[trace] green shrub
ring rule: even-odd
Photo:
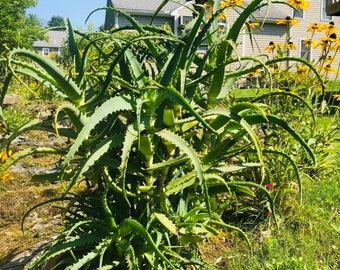
[[[111,9],[128,19],[138,35],[125,35],[120,28],[107,33],[95,33],[82,36],[87,41],[81,52],[71,26],[68,21],[69,50],[74,60],[74,70],[68,70],[67,74],[52,61],[27,50],[17,49],[11,52],[9,64],[13,74],[25,74],[48,86],[65,98],[65,102],[57,109],[54,120],[33,121],[19,128],[1,144],[5,148],[18,134],[31,129],[46,130],[70,138],[73,142],[69,149],[36,148],[16,153],[1,168],[0,174],[22,157],[34,153],[61,153],[64,157],[59,176],[61,181],[69,181],[63,197],[56,199],[67,202],[64,212],[66,228],[39,259],[31,266],[33,270],[56,257],[59,269],[179,269],[209,267],[201,260],[197,244],[212,235],[218,235],[220,230],[236,230],[248,241],[246,234],[236,226],[233,214],[246,215],[252,220],[259,217],[276,221],[274,202],[271,189],[277,175],[273,172],[277,165],[268,161],[275,157],[289,165],[288,170],[280,172],[289,174],[289,181],[295,180],[300,187],[298,170],[290,154],[264,143],[263,129],[278,131],[276,136],[293,138],[302,150],[298,153],[315,163],[314,154],[304,140],[277,113],[273,114],[265,103],[246,102],[230,104],[228,98],[231,87],[240,75],[256,70],[259,66],[228,72],[228,68],[238,62],[249,61],[234,54],[234,47],[242,27],[253,11],[265,5],[261,0],[254,0],[245,8],[227,33],[219,33],[218,16],[222,11],[216,1],[212,17],[207,19],[203,8],[178,38],[165,30],[150,26],[144,27],[127,14],[119,10]],[[70,189],[80,181],[85,181],[89,189],[85,194],[70,194]],[[260,66],[289,60],[298,61],[315,70],[310,64],[301,59],[284,57],[268,61]],[[64,118],[72,122],[72,127],[57,126]],[[204,53],[197,53],[203,45],[208,48]],[[94,49],[96,57],[87,57]],[[289,94],[279,93],[284,96],[293,97]],[[27,59],[37,64],[32,66]]]

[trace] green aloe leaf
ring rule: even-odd
[[[155,133],[159,136],[165,140],[173,144],[186,154],[190,159],[193,164],[196,171],[197,176],[199,180],[199,183],[202,189],[203,194],[205,199],[206,206],[209,213],[211,213],[211,208],[210,204],[208,191],[205,179],[204,178],[204,172],[201,164],[199,158],[194,150],[189,146],[187,142],[177,135],[167,130],[162,130]]]
[[[248,116],[244,116],[245,120],[251,125],[265,123],[269,123],[274,124],[279,126],[289,133],[293,138],[297,140],[309,155],[312,159],[315,167],[317,165],[317,161],[313,151],[303,139],[298,135],[294,129],[290,127],[288,123],[284,120],[274,115],[267,115],[267,120],[268,118],[269,122],[265,119],[264,119],[262,115],[246,115]]]
[[[135,220],[131,219],[126,219],[120,224],[118,229],[120,237],[130,233],[134,233],[138,234],[144,238],[147,242],[150,248],[165,262],[166,262],[170,269],[176,269],[174,266],[165,256],[159,249],[146,229],[140,223]]]
[[[84,141],[88,138],[88,136],[93,128],[100,122],[106,118],[110,114],[116,112],[131,110],[134,110],[134,101],[128,97],[118,96],[109,99],[100,106],[88,120],[88,121],[79,134],[77,138],[71,147],[66,157],[62,164],[62,172],[59,179],[62,179],[63,173],[68,165],[71,159],[75,154]]]
[[[72,79],[67,77],[63,71],[59,68],[55,62],[40,55],[39,55],[32,51],[25,49],[14,49],[11,53],[9,57],[9,64],[11,65],[12,61],[15,55],[26,57],[40,65],[44,69],[48,75],[52,77],[55,81],[54,86],[60,89],[70,100],[70,101],[76,105],[80,105],[83,101],[83,96],[82,92],[76,84]],[[12,68],[13,71],[13,67]]]

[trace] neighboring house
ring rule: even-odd
[[[192,5],[193,1],[180,0],[175,2],[169,1],[160,11],[152,23],[154,26],[161,26],[167,24],[169,25],[175,34],[179,34],[179,28],[192,18]],[[147,25],[151,23],[154,13],[164,0],[108,0],[107,5],[109,7],[113,7],[129,14],[136,20],[143,25]],[[113,28],[119,28],[131,25],[129,21],[123,15],[110,11],[106,11],[105,28],[107,30]]]
[[[310,47],[306,48],[303,42],[306,39],[311,37],[311,33],[307,32],[307,26],[316,23],[330,23],[334,18],[326,14],[326,3],[332,2],[340,6],[340,0],[311,0],[309,10],[298,13],[287,5],[279,4],[272,4],[268,13],[266,13],[266,6],[253,13],[251,20],[256,20],[261,23],[265,18],[265,23],[259,27],[253,29],[253,36],[257,42],[251,43],[248,35],[240,33],[239,46],[239,53],[243,56],[264,53],[264,48],[267,47],[270,41],[277,43],[284,43],[286,39],[286,25],[280,25],[276,24],[276,20],[282,20],[288,17],[299,19],[299,25],[292,27],[291,32],[291,41],[297,46],[297,50],[291,52],[292,56],[304,57],[311,61],[319,56],[319,50]],[[166,23],[170,25],[175,34],[180,34],[180,25],[184,24],[192,18],[192,5],[194,1],[189,1],[182,0],[175,2],[169,1],[161,10],[152,24],[159,26]],[[121,10],[129,14],[142,24],[150,24],[152,16],[163,0],[108,0],[107,5]],[[123,16],[113,12],[108,11],[106,14],[105,25],[105,29],[117,28],[130,25],[129,21]],[[237,12],[227,12],[226,25],[231,25],[239,15]],[[324,36],[324,33],[315,33],[313,38],[316,39]]]
[[[36,52],[42,55],[47,57],[58,54],[61,54],[62,48],[67,37],[66,32],[64,31],[48,31],[47,34],[47,41],[45,40],[38,40],[34,42],[33,47]]]
[[[253,43],[253,48],[248,35],[240,35],[239,43],[239,51],[242,56],[263,53],[265,53],[264,49],[268,46],[271,41],[277,44],[279,43],[284,44],[286,40],[287,29],[285,24],[276,24],[277,20],[283,20],[288,17],[295,18],[299,21],[298,25],[292,27],[290,31],[290,41],[297,46],[297,50],[291,50],[290,55],[293,56],[303,57],[310,61],[316,59],[320,56],[320,49],[316,48],[312,46],[307,48],[304,44],[305,39],[312,37],[312,33],[307,31],[307,27],[314,23],[323,24],[327,24],[333,21],[333,17],[327,15],[326,10],[326,0],[311,0],[308,10],[297,12],[288,6],[280,4],[272,4],[267,15],[266,12],[266,6],[253,13],[252,21],[257,20],[261,25],[252,30],[253,38],[256,40]],[[239,15],[235,11],[227,16],[227,23],[232,24]],[[313,39],[319,41],[319,38],[325,36],[325,33],[314,32]],[[265,17],[265,23],[262,25],[262,24]],[[244,29],[244,33],[248,32]]]

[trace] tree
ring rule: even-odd
[[[10,49],[17,47],[21,47],[32,48],[34,40],[39,39],[43,39],[45,32],[41,26],[39,21],[35,15],[27,15],[25,10],[36,5],[36,0],[18,0],[14,1],[10,0],[0,0],[0,54],[2,54],[5,50]]]
[[[65,26],[65,22],[63,17],[62,16],[58,16],[54,15],[55,16],[52,16],[50,20],[49,20],[47,24],[49,28],[50,27],[60,27]]]

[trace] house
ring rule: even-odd
[[[287,5],[279,4],[272,4],[267,14],[266,7],[263,7],[252,14],[253,16],[252,20],[256,20],[261,23],[265,20],[264,24],[253,30],[253,36],[257,42],[253,43],[249,41],[249,36],[241,33],[239,42],[241,55],[252,55],[264,52],[264,48],[272,41],[276,43],[284,43],[286,38],[286,26],[276,24],[277,20],[283,20],[288,17],[295,18],[299,21],[299,25],[293,27],[290,31],[291,41],[297,46],[297,50],[291,52],[291,56],[298,56],[306,58],[310,60],[318,56],[317,50],[310,47],[308,49],[304,44],[304,40],[310,37],[310,33],[307,32],[307,27],[314,23],[328,23],[332,21],[334,17],[327,15],[326,4],[330,2],[334,3],[340,6],[340,0],[314,0],[310,2],[310,8],[306,11],[299,10],[299,12],[295,11]],[[184,24],[192,18],[192,7],[193,1],[188,1],[183,0],[174,2],[170,1],[163,7],[152,24],[159,26],[169,23],[175,34],[179,34],[180,26]],[[123,0],[108,0],[107,5],[121,10],[129,14],[142,24],[146,25],[150,23],[155,11],[164,0],[133,0],[129,1]],[[117,28],[130,25],[129,21],[123,16],[111,11],[106,12],[105,29]],[[230,26],[239,16],[239,12],[227,12],[225,24]],[[324,36],[320,33],[314,33],[314,39]]]
[[[317,32],[312,33],[307,31],[308,27],[314,24],[332,25],[334,18],[327,13],[330,8],[326,8],[330,1],[334,4],[339,5],[340,0],[309,0],[309,7],[306,11],[300,10],[295,10],[288,5],[276,3],[271,4],[269,10],[264,6],[253,13],[250,20],[255,21],[261,24],[252,30],[252,40],[251,40],[247,29],[243,29],[238,40],[238,54],[241,56],[251,56],[265,54],[271,57],[270,53],[266,52],[265,49],[270,43],[283,44],[288,40],[293,44],[295,49],[289,50],[289,55],[293,57],[301,57],[309,61],[318,61],[321,55],[321,49],[314,46],[305,45],[305,41],[311,38],[317,42],[321,42],[319,39],[325,36],[325,32]],[[182,0],[178,1],[169,1],[160,11],[153,24],[159,26],[166,23],[172,27],[174,34],[180,34],[181,25],[192,19],[192,5],[195,1],[189,1]],[[142,24],[146,25],[150,23],[155,11],[164,0],[108,0],[108,6],[119,9],[129,14]],[[123,16],[112,11],[107,13],[105,24],[106,29],[122,27],[130,25],[129,21]],[[225,21],[220,23],[228,29],[239,16],[242,9],[231,9],[226,11],[227,15]],[[294,18],[300,23],[291,27],[289,35],[287,37],[287,25],[283,24],[277,24],[277,20],[285,20],[288,18]],[[244,0],[244,6],[250,1]],[[333,62],[334,68],[338,62]]]
[[[264,53],[264,49],[272,42],[276,44],[285,44],[287,37],[287,25],[283,24],[277,24],[277,20],[284,20],[288,18],[294,18],[298,21],[298,25],[292,26],[289,35],[289,41],[293,43],[296,47],[296,50],[291,50],[289,55],[304,58],[310,61],[319,57],[320,55],[320,50],[311,46],[306,47],[304,41],[312,37],[312,33],[307,31],[308,27],[313,24],[328,24],[333,21],[334,18],[326,14],[326,0],[320,0],[318,1],[312,0],[309,7],[306,11],[300,10],[298,12],[286,5],[280,4],[271,4],[268,14],[265,6],[260,9],[255,12],[254,11],[252,20],[258,21],[261,25],[252,30],[252,36],[255,41],[251,43],[248,35],[243,35],[248,31],[246,30],[240,35],[239,44],[239,51],[242,56]],[[232,24],[240,14],[236,12],[232,12],[228,14],[226,21],[227,24]],[[325,36],[325,32],[313,32],[313,39],[317,41],[322,37]],[[264,20],[266,21],[262,24]]]
[[[61,54],[62,48],[67,38],[67,35],[65,31],[53,31],[51,30],[47,32],[47,40],[38,40],[34,42],[33,47],[36,52],[42,55],[47,57],[58,54]]]
[[[129,0],[131,1],[123,0],[108,0],[107,6],[118,9],[131,15],[136,20],[143,25],[147,25],[151,23],[156,26],[162,26],[166,24],[170,26],[172,30],[175,34],[179,34],[180,27],[188,21],[192,19],[192,5],[193,1],[188,1],[182,0],[174,2],[170,1],[160,10],[157,17],[152,22],[152,17],[157,9],[164,0]],[[113,28],[119,28],[131,25],[129,21],[122,15],[111,11],[107,11],[106,15],[104,28],[107,30]]]

